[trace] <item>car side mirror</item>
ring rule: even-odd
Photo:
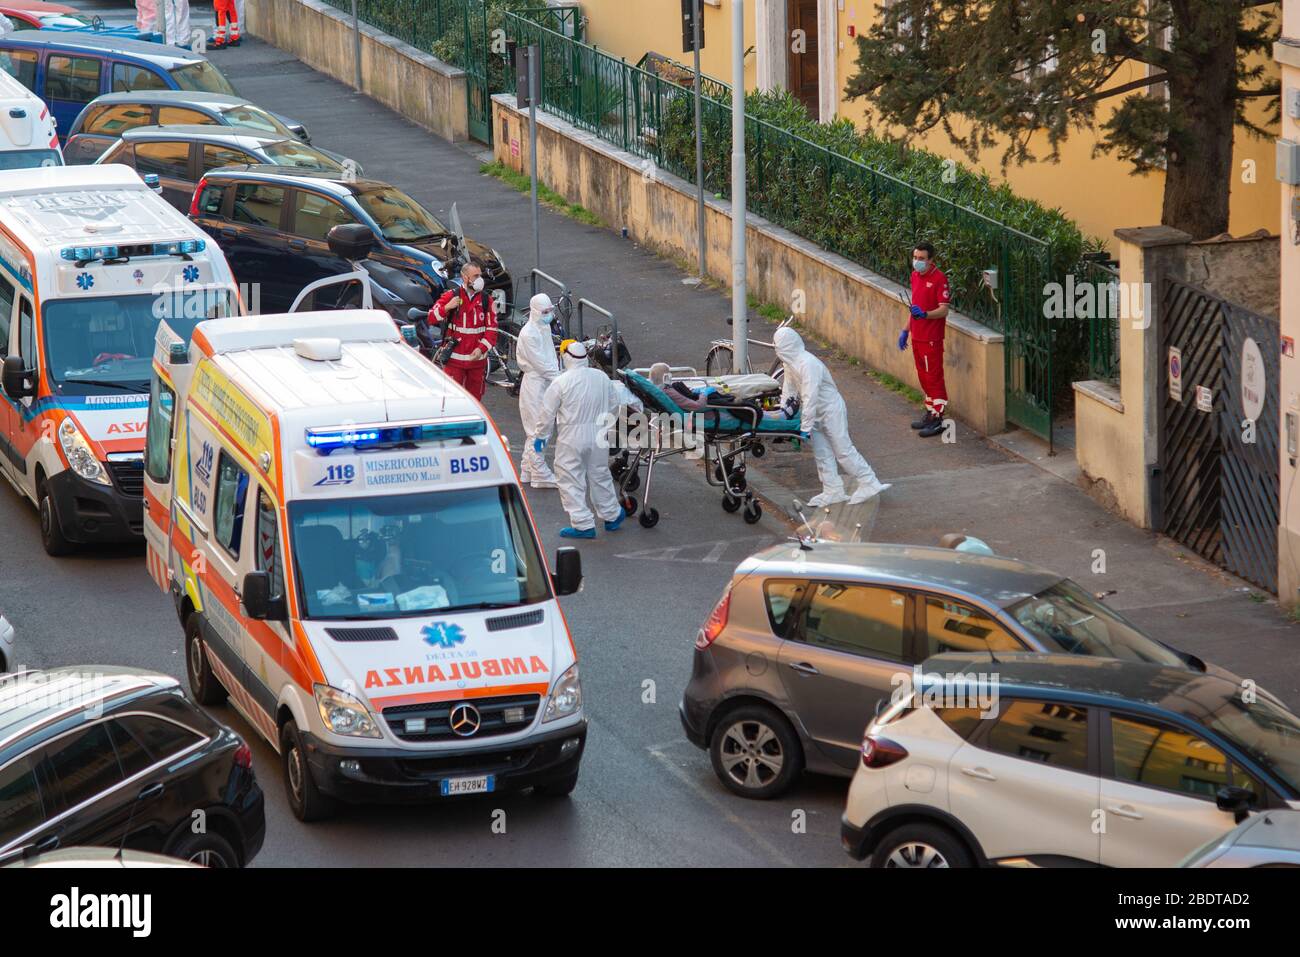
[[[0,374],[0,385],[7,396],[15,400],[35,395],[35,386],[29,383],[29,374],[22,356],[9,356],[4,359],[3,370]]]
[[[329,230],[326,237],[327,244],[332,254],[350,262],[365,260],[370,254],[375,243],[374,233],[368,226],[358,223],[336,225]]]
[[[1237,786],[1225,786],[1219,788],[1216,793],[1216,805],[1219,810],[1234,814],[1234,821],[1239,824],[1247,818],[1255,803],[1256,795],[1248,788]]]
[[[271,577],[268,571],[251,571],[244,576],[240,598],[248,617],[255,620],[268,621],[286,621],[288,616],[283,596],[271,596]]]
[[[552,575],[552,583],[556,594],[560,596],[574,594],[580,589],[583,578],[580,553],[577,548],[569,546],[557,549],[556,556],[556,570]]]

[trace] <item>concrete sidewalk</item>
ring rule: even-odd
[[[1051,471],[1006,449],[1034,447],[1017,436],[993,442],[958,424],[955,443],[919,439],[909,426],[919,409],[863,370],[810,344],[827,362],[848,404],[854,441],[891,488],[880,501],[848,518],[849,525],[861,522],[864,536],[883,541],[934,544],[944,532],[965,532],[987,540],[998,552],[1054,568],[1093,591],[1116,590],[1110,602],[1156,636],[1258,681],[1294,705],[1300,702],[1300,630],[1281,614],[1273,600],[1209,566],[1164,538],[1136,529],[1105,510],[1070,480],[1069,459],[1046,462]],[[291,113],[308,124],[316,143],[362,160],[369,176],[392,181],[442,215],[457,201],[467,233],[498,248],[517,277],[533,266],[528,197],[479,172],[481,150],[448,144],[276,49],[250,39],[240,49],[215,53],[213,58],[244,93],[268,108]],[[616,227],[601,230],[544,210],[542,218],[544,268],[568,281],[575,292],[615,310],[637,366],[660,360],[702,366],[711,339],[730,335],[728,297],[714,288],[683,285],[684,274],[675,266],[621,238]],[[811,455],[775,451],[749,467],[759,492],[783,507],[818,490]],[[770,323],[755,317],[750,336],[771,339]],[[906,318],[900,306],[897,327],[878,333],[893,341]],[[756,348],[753,363],[762,368],[770,353]],[[665,500],[656,503],[667,521],[674,503]],[[359,106],[369,120],[361,127],[353,121]],[[339,110],[340,99],[356,105]]]

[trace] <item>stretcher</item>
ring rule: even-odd
[[[745,522],[758,523],[763,509],[748,487],[745,473],[747,456],[762,457],[768,443],[799,440],[800,420],[797,409],[792,417],[764,408],[778,403],[782,386],[774,377],[759,374],[701,377],[692,369],[673,369],[673,381],[686,384],[697,395],[689,408],[673,390],[654,385],[643,369],[618,371],[623,382],[644,407],[651,440],[643,445],[622,450],[612,466],[624,508],[629,515],[638,512],[638,504],[632,494],[640,485],[640,470],[645,469],[644,494],[638,522],[646,529],[658,524],[659,512],[650,502],[655,463],[671,455],[703,451],[706,483],[722,490],[722,508],[731,514],[742,509]]]

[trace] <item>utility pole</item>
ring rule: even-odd
[[[541,252],[538,183],[537,102],[540,95],[540,45],[534,44],[527,47],[529,82],[530,148],[531,172],[531,192],[532,214],[535,254],[535,267],[540,269],[542,265]]]
[[[701,0],[691,0],[693,6],[692,13],[694,64],[694,112],[696,151],[698,254],[698,275],[702,282],[706,276],[706,216],[702,127],[702,86],[701,51],[703,44],[703,33]]]
[[[745,91],[744,60],[744,0],[732,0],[732,141],[731,188],[733,277],[732,282],[733,367],[736,372],[744,372],[748,370],[747,344],[746,222]]]

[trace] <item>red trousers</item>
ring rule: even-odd
[[[235,0],[214,0],[214,11],[218,25],[216,35],[218,40],[236,40],[240,38],[240,30]],[[227,37],[227,26],[229,22],[229,37]]]
[[[458,383],[477,399],[481,401],[485,392],[486,386],[487,361],[473,363],[466,363],[450,362],[446,365],[445,370],[449,377]]]
[[[944,376],[943,359],[944,340],[930,341],[913,340],[912,347],[919,383],[924,394],[926,410],[942,413],[948,401]]]

